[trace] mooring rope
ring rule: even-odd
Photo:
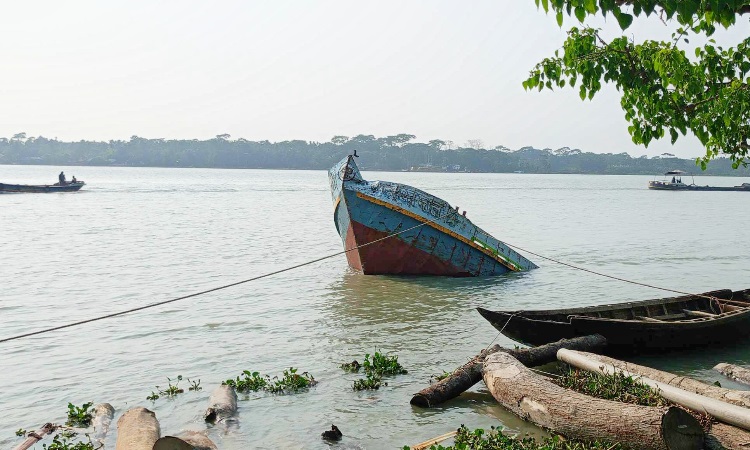
[[[0,339],[0,344],[31,336],[38,335],[123,315],[199,296],[261,279],[293,270],[344,254],[376,243],[429,224],[434,223],[457,211],[449,207],[445,215],[433,219],[429,219],[414,226],[369,242],[302,263],[240,281],[187,295],[113,313],[67,324]],[[504,241],[504,243],[510,247],[552,262],[572,268],[604,277],[624,282],[664,291],[714,300],[719,300],[715,297],[669,289],[605,274],[547,257]],[[519,312],[515,312],[510,316],[503,329],[507,326],[510,320]],[[490,343],[487,348],[500,336],[502,329]]]
[[[560,261],[553,258],[543,256],[539,254],[508,243],[507,241],[502,241],[507,245],[513,248],[549,261],[569,267],[574,269],[579,270],[600,276],[624,282],[655,289],[669,292],[709,299],[710,300],[720,300],[715,297],[702,294],[698,294],[671,289],[648,284],[630,280],[602,273],[596,271]]]
[[[119,316],[179,301],[221,290],[254,281],[289,271],[312,264],[362,248],[429,224],[447,217],[452,213],[457,211],[449,207],[449,210],[443,215],[434,219],[425,219],[426,221],[419,224],[360,245],[302,263],[240,281],[206,290],[180,297],[153,303],[134,308],[88,319],[10,337],[6,338],[0,339],[0,344],[19,339],[81,325],[105,319]]]

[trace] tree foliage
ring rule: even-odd
[[[605,83],[612,83],[622,94],[621,103],[633,142],[647,146],[651,141],[669,136],[673,144],[690,130],[706,148],[706,155],[696,161],[704,170],[711,159],[723,153],[731,158],[734,168],[748,164],[750,152],[750,37],[743,39],[733,47],[723,49],[711,37],[718,27],[728,28],[750,15],[750,0],[534,0],[546,11],[555,13],[558,24],[562,26],[565,14],[574,17],[585,26],[571,28],[561,50],[556,51],[554,57],[546,58],[530,71],[529,78],[522,83],[526,89],[577,87],[581,99],[592,99]],[[640,43],[623,35],[605,42],[600,30],[584,25],[586,16],[614,16],[623,31],[630,27],[635,17],[658,15],[664,23],[674,27],[671,42],[647,40]],[[705,44],[688,53],[685,48],[692,37],[705,39]]]
[[[328,142],[311,142],[296,140],[273,142],[242,139],[150,139],[134,136],[127,140],[66,142],[42,137],[28,137],[24,140],[0,137],[0,164],[25,164],[67,166],[75,165],[98,166],[127,166],[244,168],[261,169],[304,169],[327,170],[347,154],[352,154],[355,149],[360,157],[357,162],[365,170],[380,170],[399,171],[411,169],[441,171],[553,173],[608,174],[643,174],[654,175],[675,169],[690,171],[694,164],[693,160],[677,158],[667,153],[657,157],[632,157],[626,153],[592,153],[566,147],[555,149],[537,149],[528,145],[514,151],[501,145],[492,150],[483,148],[455,147],[450,141],[437,139],[426,143],[410,141],[414,135],[402,135],[379,137],[360,135],[354,138],[335,136]],[[706,174],[721,175],[750,176],[750,168],[732,169],[729,158],[719,158],[712,163]]]

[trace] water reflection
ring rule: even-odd
[[[435,313],[449,313],[474,307],[476,297],[489,297],[514,280],[513,276],[506,276],[479,278],[423,277],[367,276],[347,269],[340,278],[330,283],[324,296],[327,306],[338,316],[345,315],[358,320],[373,320],[409,322],[418,322]]]

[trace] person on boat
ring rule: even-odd
[[[76,183],[77,181],[76,177],[74,176],[72,176],[71,183]]]
[[[670,182],[675,183],[676,183],[676,179],[673,175],[672,181]]]
[[[63,171],[61,171],[58,178],[59,178],[59,184],[62,185],[66,184],[66,180],[65,175]]]

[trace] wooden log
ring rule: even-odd
[[[508,354],[499,352],[489,356],[484,363],[483,378],[494,398],[503,406],[518,416],[569,438],[618,442],[630,448],[653,450],[697,450],[703,447],[704,433],[699,422],[685,410],[675,407],[649,407],[623,403],[595,398],[558,386],[547,379],[534,373]]]
[[[92,424],[94,429],[93,439],[97,441],[102,445],[108,432],[114,416],[114,408],[108,403],[97,404],[93,409],[94,413],[93,414]]]
[[[706,437],[705,446],[707,450],[747,450],[750,446],[750,432],[724,423],[714,423]]]
[[[704,383],[694,379],[658,370],[648,367],[639,365],[592,353],[580,352],[588,357],[599,362],[612,365],[618,369],[622,370],[695,393],[736,405],[750,408],[750,391],[745,391],[729,389]]]
[[[157,440],[153,447],[153,450],[217,450],[217,446],[204,434],[196,431],[187,431],[180,434],[178,437],[170,436],[163,437]]]
[[[231,418],[237,413],[237,395],[235,389],[231,386],[221,384],[212,393],[209,400],[209,406],[205,412],[204,417],[207,422],[220,422]]]
[[[563,349],[558,352],[558,359],[571,365],[588,371],[611,374],[617,372],[621,372],[626,376],[630,376],[658,391],[661,396],[670,401],[697,412],[707,414],[723,422],[745,429],[750,431],[750,409],[731,404],[712,398],[697,394],[629,372],[595,360],[579,352]]]
[[[26,439],[13,450],[27,450],[39,441],[43,439],[45,435],[53,433],[57,428],[57,426],[51,423],[47,423],[34,432],[29,432]]]
[[[413,396],[410,402],[413,405],[423,407],[431,407],[456,397],[482,380],[482,366],[485,359],[488,355],[498,352],[505,352],[511,355],[527,367],[534,367],[555,361],[557,351],[562,348],[568,348],[580,350],[597,351],[606,346],[606,339],[599,335],[593,335],[562,340],[537,347],[518,349],[507,349],[497,345],[484,350],[444,379],[422,390]]]
[[[750,369],[731,364],[725,363],[718,363],[713,369],[721,373],[727,377],[735,380],[742,383],[746,384],[750,384]]]
[[[117,426],[117,433],[116,450],[152,450],[154,443],[160,438],[160,427],[154,412],[142,407],[136,407],[127,411],[118,419]]]

